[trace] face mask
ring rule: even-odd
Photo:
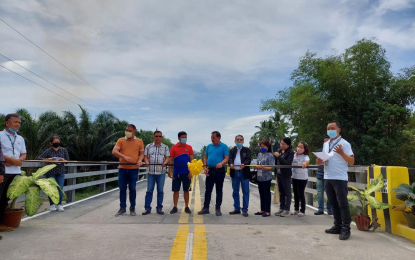
[[[337,136],[337,130],[329,130],[328,129],[327,134],[330,138],[333,138]]]
[[[13,133],[16,133],[20,130],[15,130],[10,127],[9,126],[9,131]]]
[[[180,141],[183,145],[184,144],[187,142],[187,138],[181,138]]]
[[[242,147],[244,145],[241,143],[236,143],[234,144],[238,147]]]
[[[297,153],[299,154],[303,154],[304,153],[304,149],[302,148],[297,148]]]
[[[267,148],[262,148],[261,146],[260,150],[262,154],[263,153],[267,152]]]
[[[125,135],[127,138],[131,138],[132,137],[132,133],[127,131],[125,131]]]
[[[55,148],[56,148],[60,147],[60,143],[54,143],[51,145]]]

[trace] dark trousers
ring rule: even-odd
[[[208,170],[210,171],[208,172],[209,176],[206,177],[206,188],[205,195],[204,208],[208,209],[210,204],[212,191],[213,191],[213,186],[216,185],[216,203],[215,207],[216,209],[220,209],[222,203],[223,193],[223,185],[225,177],[225,170],[224,168],[218,169],[213,168]]]
[[[305,213],[306,204],[305,195],[305,189],[307,184],[307,180],[303,180],[295,179],[293,177],[292,182],[294,194],[294,210],[297,211],[301,211],[299,212]],[[301,201],[301,209],[299,210],[300,203]]]
[[[18,174],[5,174],[3,183],[0,184],[0,223],[1,225],[4,221],[4,213],[8,205],[9,198],[8,200],[7,196],[7,192],[8,188],[13,180]]]
[[[270,212],[271,204],[271,190],[270,192],[271,184],[271,180],[267,181],[258,181],[258,188],[260,196],[261,211],[268,212]]]
[[[351,219],[349,204],[347,198],[348,190],[347,185],[347,181],[337,180],[325,180],[325,188],[328,199],[331,205],[334,218],[334,225],[338,228],[345,228],[350,229]]]
[[[287,177],[282,177],[281,174],[277,174],[277,181],[280,194],[280,209],[284,210],[289,211],[290,209],[292,197],[291,188],[291,176]]]

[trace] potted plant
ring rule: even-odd
[[[392,190],[396,192],[395,197],[400,200],[405,202],[405,204],[398,205],[393,208],[395,210],[402,211],[407,222],[409,228],[415,228],[415,182],[414,182],[410,185],[406,184],[402,184],[397,188],[396,188]]]
[[[389,204],[381,202],[374,197],[371,196],[371,193],[378,192],[382,189],[384,185],[383,176],[379,174],[378,178],[371,183],[369,185],[365,190],[360,190],[354,187],[350,186],[353,190],[357,191],[357,194],[348,194],[348,199],[350,202],[354,201],[358,201],[361,203],[361,207],[358,211],[356,215],[353,217],[358,229],[362,231],[368,231],[372,226],[375,230],[379,225],[375,219],[371,224],[371,220],[368,214],[368,205],[373,209],[381,209],[381,210],[389,208],[390,206]]]
[[[56,166],[55,164],[50,164],[39,169],[29,177],[23,170],[21,176],[16,176],[10,185],[7,192],[7,197],[13,201],[8,206],[5,213],[5,220],[4,218],[5,225],[12,227],[19,227],[21,218],[23,211],[29,216],[36,214],[41,202],[40,192],[41,190],[51,198],[54,203],[59,204],[59,189],[61,189],[54,178],[39,178],[41,177]],[[16,209],[15,206],[17,198],[23,194],[25,194],[25,204],[24,209]]]

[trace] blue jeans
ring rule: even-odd
[[[120,208],[121,208],[125,209],[127,205],[126,204],[126,196],[127,186],[128,184],[129,192],[130,208],[135,208],[136,202],[136,183],[138,179],[138,169],[125,169],[119,168],[118,171],[118,181],[120,193]]]
[[[318,208],[320,211],[324,211],[324,191],[325,183],[324,179],[317,179],[316,187],[317,189],[317,194]],[[331,206],[329,202],[329,199],[327,199],[326,206],[328,212],[331,213]]]
[[[150,210],[151,212],[151,205],[153,197],[153,193],[156,182],[157,184],[157,205],[156,209],[161,211],[163,207],[162,202],[163,204],[164,193],[163,189],[164,189],[165,178],[166,174],[165,175],[164,173],[160,175],[150,174],[147,175],[147,190],[145,198],[145,210]]]
[[[242,171],[235,171],[235,175],[232,179],[233,197],[234,201],[234,206],[235,210],[239,211],[241,210],[240,205],[240,199],[239,192],[240,186],[242,187],[243,201],[243,205],[242,209],[243,213],[248,211],[249,199],[249,179],[245,179],[244,180]]]
[[[58,185],[63,189],[65,177],[65,173],[57,174],[50,174],[46,173],[45,177],[47,178],[51,178],[51,177],[55,179]],[[58,205],[61,205],[62,199],[63,198],[63,194],[61,190],[59,190],[59,201]],[[50,204],[50,205],[54,205],[54,202],[50,199],[52,198],[48,197]]]

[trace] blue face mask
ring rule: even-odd
[[[260,148],[261,153],[263,153],[267,152],[267,148]]]
[[[187,142],[187,138],[181,138],[180,141],[183,145],[184,144]]]
[[[244,145],[241,143],[236,143],[234,144],[238,147],[242,147]]]
[[[20,130],[15,130],[10,127],[9,126],[9,131],[13,133],[16,133]]]
[[[333,138],[337,136],[337,131],[335,130],[329,130],[328,129],[327,134],[330,138]]]

